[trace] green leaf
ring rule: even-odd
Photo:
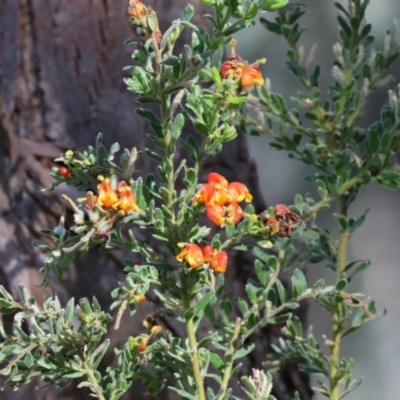
[[[193,185],[196,180],[196,171],[192,168],[187,168],[185,172],[185,183],[188,187],[189,186]]]
[[[245,290],[249,299],[253,304],[257,303],[257,300],[260,294],[260,288],[256,286],[251,282],[248,282],[245,287]]]
[[[161,64],[169,66],[174,66],[179,64],[180,63],[180,59],[178,57],[171,55],[162,61]]]
[[[333,216],[339,221],[340,225],[343,230],[347,230],[348,226],[348,224],[346,216],[337,213],[333,213]]]
[[[255,348],[255,344],[254,343],[250,343],[245,345],[237,351],[234,355],[234,360],[239,359],[246,356],[248,354]]]
[[[201,298],[197,303],[195,307],[194,317],[200,314],[205,308],[215,297],[215,291],[210,291]]]
[[[337,291],[341,291],[346,287],[348,282],[345,274],[342,274],[340,278],[337,282],[336,285],[336,289]]]
[[[193,308],[189,308],[185,313],[185,317],[186,321],[188,321],[192,319],[195,314],[195,309]]]
[[[197,132],[206,136],[208,136],[210,133],[209,128],[204,124],[200,122],[194,122],[193,125],[195,129]]]
[[[93,370],[94,368],[96,371],[98,367],[106,352],[108,348],[110,343],[110,339],[106,339],[101,345],[97,347],[91,355],[89,360],[91,361]]]
[[[63,269],[67,267],[69,265],[74,261],[76,254],[77,251],[72,251],[68,253],[64,253],[64,256],[60,264],[60,267]]]
[[[360,263],[349,276],[348,278],[349,282],[353,279],[358,275],[366,270],[370,267],[371,263],[371,261],[370,260],[366,260],[361,262]],[[347,268],[346,269],[347,271]]]
[[[293,274],[291,278],[292,286],[292,295],[295,299],[302,294],[307,290],[307,282],[305,277],[302,271],[298,269],[296,269]]]
[[[193,5],[189,4],[185,9],[182,14],[181,19],[182,21],[186,21],[189,22],[193,16],[195,12],[195,9]]]
[[[264,18],[260,18],[260,22],[263,27],[269,31],[277,34],[280,35],[282,34],[282,30],[280,25],[269,21]]]
[[[267,282],[268,276],[268,274],[264,264],[259,260],[256,260],[255,263],[255,267],[258,279],[260,280],[261,284],[265,286]]]
[[[124,42],[125,45],[129,45],[135,43],[143,43],[146,41],[141,37],[131,37],[133,38],[126,39]]]
[[[172,138],[177,139],[180,135],[185,122],[185,118],[184,118],[183,114],[179,113],[180,114],[177,114],[171,127],[171,134]]]
[[[239,297],[238,296],[235,300],[237,304],[237,305],[241,312],[243,316],[248,312],[249,308],[247,302],[243,299]]]
[[[160,163],[163,162],[163,157],[155,152],[151,150],[146,148],[145,151],[146,155],[153,160]]]
[[[271,259],[271,256],[264,251],[264,250],[259,247],[254,247],[252,251],[255,256],[266,263],[268,265]]]
[[[354,232],[356,230],[364,223],[366,216],[369,212],[371,208],[372,207],[367,207],[367,208],[363,215],[359,217],[359,218],[355,220],[351,218],[349,221],[349,230],[350,234]]]
[[[228,103],[237,105],[244,104],[242,103],[246,102],[247,97],[245,96],[241,96],[237,97],[227,97],[226,100]]]
[[[138,115],[150,121],[159,125],[161,125],[159,118],[151,111],[140,108],[136,108],[135,111]]]
[[[67,322],[71,322],[72,319],[74,314],[75,306],[74,302],[74,298],[72,297],[68,302],[65,311],[65,318]]]
[[[286,295],[286,290],[285,288],[279,279],[276,280],[276,285],[278,293],[281,303],[285,303],[286,301],[287,296]]]
[[[220,357],[220,356],[215,353],[211,351],[209,351],[210,359],[211,363],[220,371],[224,371],[223,370],[225,367],[225,363]]]

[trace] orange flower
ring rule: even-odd
[[[135,197],[130,187],[126,185],[125,181],[120,183],[125,183],[125,185],[120,185],[119,190],[119,201],[113,205],[114,210],[118,208],[123,211],[127,212],[132,211],[137,212],[141,211],[137,205]]]
[[[240,81],[243,86],[247,87],[251,87],[255,84],[259,85],[257,86],[261,86],[264,84],[264,80],[261,72],[257,65],[253,64],[245,67],[244,67],[241,75],[241,79]]]
[[[98,205],[102,206],[107,209],[108,208],[112,207],[118,200],[117,194],[112,188],[110,185],[110,178],[106,178],[102,180],[102,181],[98,186],[99,193],[97,203]]]
[[[180,263],[184,260],[194,269],[200,267],[204,262],[204,256],[201,247],[196,244],[184,243],[179,243],[178,246],[180,247],[184,247],[182,251],[175,257]]]
[[[228,186],[228,182],[225,177],[215,172],[211,172],[210,174],[209,172],[207,179],[209,184],[213,184],[215,185],[217,189],[225,188]]]
[[[203,251],[204,261],[206,262],[210,262],[212,258],[216,251],[215,248],[214,250],[210,244],[208,244],[204,246],[202,250]]]
[[[208,175],[208,183],[204,184],[195,195],[192,201],[192,204],[195,205],[200,202],[209,205],[221,205],[225,204],[228,200],[226,188],[228,187],[228,181],[221,175],[217,173],[213,172]]]
[[[226,188],[222,186],[218,183],[209,183],[203,185],[204,189],[202,192],[201,200],[200,201],[207,205],[221,205],[225,204],[228,200]]]
[[[146,8],[141,1],[137,0],[130,0],[128,9],[128,13],[131,17],[135,18],[139,18],[145,16],[146,14]]]
[[[147,340],[145,339],[139,344],[138,349],[140,352],[144,352],[146,350],[147,346]]]
[[[87,213],[94,210],[97,202],[98,197],[93,194],[93,192],[89,191],[87,193],[87,197],[84,203],[84,208]]]
[[[221,66],[220,71],[220,75],[222,79],[226,79],[230,78],[233,79],[237,79],[241,76],[244,65],[244,61],[241,57],[236,55],[235,47],[236,45],[236,40],[232,39],[230,43],[231,45],[231,55]]]
[[[220,71],[220,75],[222,79],[226,79],[230,78],[235,80],[241,76],[243,67],[244,65],[243,59],[240,59],[242,58],[238,56],[234,56],[227,59],[221,66]]]
[[[233,182],[229,184],[227,189],[229,198],[231,202],[235,202],[239,203],[243,201],[244,199],[247,203],[251,201],[253,197],[250,193],[245,185],[239,182]]]
[[[225,272],[227,267],[228,257],[227,253],[225,251],[221,251],[212,258],[210,263],[210,267],[217,272],[223,273]]]
[[[134,301],[138,303],[141,302],[143,302],[147,300],[146,296],[143,294],[135,296]]]
[[[252,196],[245,185],[238,182],[233,182],[229,184],[227,180],[220,174],[213,172],[208,175],[208,183],[204,184],[195,195],[192,201],[193,206],[201,202],[207,206],[205,211],[208,218],[217,225],[230,224],[236,224],[243,216],[243,211],[238,203],[244,200],[248,202],[252,200]]]
[[[240,207],[238,203],[232,203],[225,207],[225,222],[227,225],[231,225],[235,224],[241,220],[243,216],[243,211],[241,207]]]
[[[222,225],[225,221],[225,208],[222,206],[218,205],[214,205],[212,206],[207,206],[206,209],[206,216],[213,222],[217,225]]]

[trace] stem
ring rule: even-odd
[[[192,362],[193,373],[196,385],[198,397],[198,400],[206,400],[205,392],[204,387],[198,356],[197,349],[197,343],[193,321],[193,317],[187,319],[185,315],[185,322],[187,331],[190,349],[190,354]],[[186,314],[186,311],[190,309],[190,299],[187,291],[188,287],[187,277],[183,271],[180,275],[182,294],[182,301],[185,314]]]
[[[339,196],[340,197],[341,196],[350,189],[354,186],[362,182],[362,177],[364,173],[362,170],[359,175],[349,180],[344,183],[335,195],[329,196],[323,199],[317,203],[312,207],[311,206],[310,212],[303,217],[302,220],[305,221],[309,219],[316,213],[324,206],[328,204],[334,200]]]
[[[331,349],[329,379],[330,380],[331,400],[341,400],[339,380],[337,378],[338,369],[335,365],[339,365],[340,360],[341,332],[341,322],[340,318],[341,304],[336,301],[332,316],[332,339],[334,343]],[[336,273],[338,279],[345,270],[347,258],[347,252],[349,236],[349,230],[341,228],[339,238],[338,255]],[[347,216],[347,212],[346,197],[341,195],[338,199],[339,209],[342,215]]]
[[[224,370],[222,385],[222,391],[221,395],[216,400],[223,400],[227,392],[233,366],[234,361],[234,357],[232,357],[230,362],[226,366]],[[233,335],[229,343],[229,348],[227,354],[232,354],[233,356],[236,350],[237,350],[238,340],[241,331],[242,325],[241,319],[237,318]]]
[[[85,372],[93,386],[94,389],[99,400],[106,400],[106,399],[100,386],[99,385],[97,380],[92,369],[90,367],[86,361],[83,364],[85,371]]]

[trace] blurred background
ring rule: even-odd
[[[360,216],[369,205],[371,209],[364,224],[350,240],[349,259],[371,259],[373,264],[365,273],[358,276],[351,288],[354,292],[360,291],[375,299],[379,310],[388,309],[386,316],[365,326],[343,340],[343,357],[356,360],[354,374],[356,378],[363,377],[362,385],[347,397],[349,400],[380,399],[399,399],[397,380],[400,374],[400,307],[398,300],[400,285],[400,214],[398,210],[400,194],[383,188],[376,183],[364,188],[350,210],[350,217]],[[306,166],[287,157],[286,153],[268,151],[268,138],[248,137],[250,154],[257,164],[261,190],[268,205],[280,203],[291,204],[296,193],[304,194],[313,190],[313,185],[301,179],[308,173]],[[286,58],[287,47],[283,38],[268,32],[259,24],[254,28],[238,35],[238,53],[245,59],[250,61],[267,56],[267,64],[263,66],[264,73],[271,81],[271,91],[283,94],[290,109],[290,98],[301,88],[296,77],[282,65]],[[338,36],[336,14],[332,1],[307,0],[303,2],[310,11],[300,19],[300,25],[307,28],[300,42],[305,47],[306,55],[313,44],[317,44],[315,59],[321,65],[320,86],[322,93],[327,92],[332,80],[331,68],[333,59],[332,47]],[[386,26],[394,31],[393,18],[400,15],[400,0],[371,0],[366,15],[368,22],[372,23],[376,39],[374,46],[377,51],[383,49],[383,39]],[[387,101],[387,91],[400,83],[400,69],[398,61],[391,71],[394,77],[393,82],[372,95],[367,105],[366,119],[362,122],[365,127],[378,118],[381,105]],[[330,320],[326,311],[311,304],[308,321],[313,326],[315,335],[323,347],[322,334],[330,335]],[[321,264],[309,266],[307,273],[310,283],[322,277],[333,283],[333,272]],[[334,233],[336,224],[322,215],[318,221]]]

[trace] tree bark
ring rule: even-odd
[[[127,0],[1,0],[0,5],[0,167],[0,282],[18,298],[18,284],[23,283],[40,302],[49,294],[57,293],[63,304],[71,297],[95,296],[106,310],[111,302],[109,292],[117,286],[122,263],[118,256],[107,257],[92,250],[85,260],[78,260],[68,271],[61,285],[54,282],[47,291],[37,287],[42,279],[39,269],[43,262],[43,255],[31,246],[32,239],[43,239],[39,231],[45,228],[50,229],[58,223],[62,202],[59,195],[72,189],[64,187],[49,194],[41,194],[40,188],[52,186],[49,172],[53,160],[67,149],[82,149],[93,143],[98,132],[103,132],[105,146],[118,141],[122,147],[143,149],[150,146],[146,135],[150,128],[133,112],[135,105],[134,96],[125,89],[122,68],[131,63],[130,56],[132,48],[123,46],[124,40],[134,34],[127,18]],[[259,192],[256,167],[249,159],[245,138],[239,135],[238,140],[228,144],[206,169],[223,173],[228,179],[244,182],[253,194],[257,211],[267,208]],[[88,399],[88,393],[71,386],[61,391],[51,387],[40,390],[34,390],[40,383],[36,381],[14,392],[8,391],[2,394],[2,399]],[[244,294],[244,281],[253,275],[252,258],[242,253],[232,257],[227,275],[227,285],[234,296]],[[302,390],[302,399],[309,399],[311,394],[307,379],[298,373],[297,368],[289,368],[281,386],[277,383],[276,393],[280,400],[294,389]],[[165,30],[173,20],[177,19],[186,5],[186,0],[147,1],[160,15],[161,30]],[[248,357],[245,363],[246,371],[264,361],[270,342],[279,336],[280,328],[261,331],[254,339],[258,347],[257,356]],[[110,329],[111,347],[121,347],[128,336],[139,334],[141,327],[141,319],[124,316],[119,332]],[[152,171],[152,164],[142,154],[137,163],[137,168],[143,177]],[[124,398],[141,399],[145,397],[141,385],[135,382],[132,389]],[[195,23],[206,24],[202,17],[206,10],[199,0],[193,0],[196,10]],[[164,390],[158,398],[173,399],[178,397]],[[112,352],[106,355],[105,364],[112,362]],[[181,42],[190,40],[188,31]],[[9,326],[11,322],[3,316],[3,321]],[[243,396],[238,389],[235,394]]]

